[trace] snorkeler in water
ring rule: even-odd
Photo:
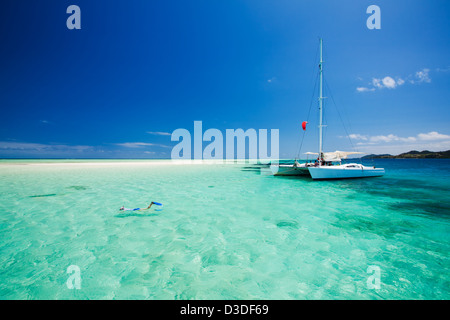
[[[126,208],[123,206],[119,209],[122,211],[142,211],[150,209],[153,204],[156,204],[152,201],[148,207],[146,208],[136,208],[132,209]]]

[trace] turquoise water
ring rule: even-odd
[[[317,182],[306,178],[261,176],[258,166],[244,165],[172,165],[170,161],[163,165],[151,165],[137,161],[131,166],[113,160],[102,166],[103,160],[87,166],[85,161],[76,161],[81,165],[70,165],[71,161],[27,161],[1,160],[0,168],[0,299],[449,299],[450,160],[376,160],[375,165],[385,167],[387,174],[380,178]],[[69,289],[67,268],[72,265],[79,266],[82,289]],[[145,207],[152,201],[164,203],[164,211],[122,212],[118,210],[122,205],[129,208]],[[367,285],[373,272],[367,272],[370,265],[380,269],[379,289]]]

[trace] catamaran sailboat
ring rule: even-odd
[[[318,165],[309,167],[308,168],[309,173],[314,180],[333,179],[358,178],[371,177],[383,176],[386,171],[382,168],[376,168],[373,166],[365,166],[361,164],[355,163],[342,164],[340,159],[346,159],[349,154],[356,154],[356,152],[348,152],[334,151],[336,152],[322,153],[322,159],[320,159]],[[333,162],[340,162],[336,165],[333,165]]]
[[[366,166],[356,163],[341,164],[343,159],[347,159],[348,155],[357,154],[361,152],[345,152],[341,151],[329,152],[324,153],[322,149],[323,109],[323,51],[322,49],[324,40],[320,39],[320,51],[319,74],[320,78],[319,97],[319,113],[320,117],[319,132],[319,152],[315,155],[320,155],[314,163],[305,163],[299,164],[296,159],[295,164],[276,165],[272,165],[271,168],[275,175],[310,175],[315,180],[336,179],[372,177],[383,176],[386,171],[382,168],[376,168],[373,166]],[[315,154],[309,152],[306,154]]]

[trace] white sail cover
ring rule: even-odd
[[[364,154],[361,152],[352,152],[338,151],[334,151],[336,152],[331,152],[323,153],[323,160],[326,161],[341,161],[341,159],[347,159],[348,155],[357,154]]]

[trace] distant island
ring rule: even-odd
[[[421,159],[425,158],[444,159],[449,159],[450,157],[450,150],[444,151],[434,152],[426,150],[424,151],[419,151],[413,150],[408,152],[397,155],[383,154],[378,154],[380,155],[373,154],[362,157],[361,159],[381,159],[385,158],[394,159]]]

